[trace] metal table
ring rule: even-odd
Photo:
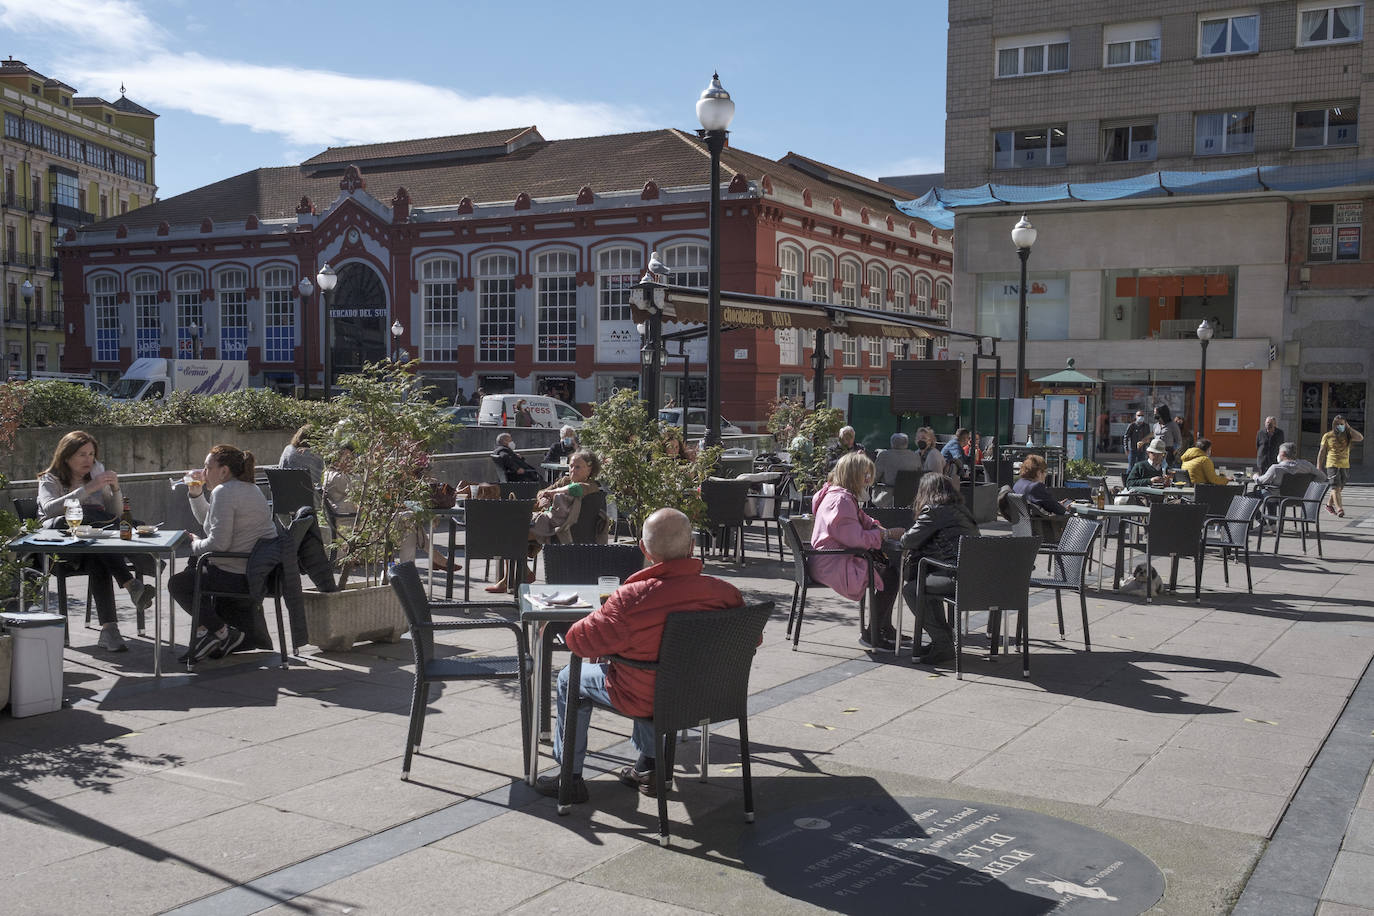
[[[429,524],[429,536],[431,557],[433,552],[433,536],[436,522],[443,521],[448,530],[448,568],[445,572],[445,599],[453,599],[454,562],[454,552],[456,548],[456,533],[459,527],[465,525],[465,500],[459,499],[452,509],[434,509]],[[428,577],[428,590],[430,599],[434,598],[434,569],[431,561]]]
[[[1109,504],[1100,509],[1091,504],[1071,503],[1067,508],[1073,513],[1089,518],[1109,520],[1113,518],[1148,517],[1150,513],[1150,507],[1137,505],[1119,505]],[[1102,590],[1104,546],[1107,539],[1106,531],[1098,540],[1098,590]],[[1120,540],[1121,534],[1118,529],[1118,537]]]
[[[600,598],[601,587],[597,585],[578,585],[538,586],[532,589],[528,583],[519,585],[518,593],[521,623],[530,631],[529,644],[533,662],[530,673],[531,683],[530,754],[527,781],[532,787],[538,774],[541,712],[540,704],[550,702],[540,689],[549,660],[543,648],[544,629],[552,623],[577,621],[585,617],[601,606]],[[566,607],[547,607],[536,605],[531,599],[531,595],[575,593],[578,597],[580,606]],[[572,652],[570,662],[570,703],[576,703],[582,659]],[[574,746],[575,724],[565,719],[565,737],[564,760],[570,760]]]
[[[560,477],[569,472],[569,467],[567,463],[560,463],[546,462],[539,465],[547,484],[552,484]]]
[[[100,554],[151,555],[156,559],[165,556],[169,563],[168,576],[175,575],[176,550],[192,538],[186,530],[159,530],[148,536],[136,536],[130,540],[121,540],[114,531],[109,532],[112,536],[82,539],[55,529],[45,529],[15,538],[5,548],[19,555],[38,554],[44,556],[43,567],[45,576],[49,573],[52,557],[78,558]],[[154,562],[154,677],[161,677],[160,663],[162,595],[160,565]],[[175,609],[169,616],[169,646],[175,644]],[[48,611],[48,592],[45,584],[43,598],[43,611]],[[54,533],[61,533],[61,539],[51,539]]]

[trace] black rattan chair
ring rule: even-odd
[[[667,796],[674,768],[677,731],[702,726],[702,760],[706,760],[706,726],[734,720],[738,722],[745,822],[754,822],[754,810],[747,720],[749,693],[748,685],[753,659],[774,606],[772,601],[721,610],[680,611],[667,614],[656,663],[610,656],[608,662],[656,671],[653,717],[643,721],[653,726],[655,738],[655,785],[658,807],[660,845],[669,845]],[[572,736],[576,726],[566,713],[563,787],[570,783]],[[566,813],[568,807],[560,798],[559,813]],[[707,772],[703,763],[700,780],[705,781]]]
[[[892,507],[899,508],[912,507],[921,477],[925,472],[921,468],[911,470],[902,470],[898,472],[892,487],[893,496],[892,501]]]
[[[1330,483],[1309,477],[1309,481],[1298,496],[1283,496],[1275,502],[1267,504],[1271,506],[1273,515],[1266,514],[1266,521],[1276,522],[1274,549],[1276,555],[1286,525],[1291,524],[1298,528],[1304,553],[1307,553],[1307,531],[1309,527],[1314,529],[1319,557],[1323,556],[1321,542],[1320,523],[1322,507],[1330,488]],[[1264,536],[1261,530],[1260,540]]]
[[[819,550],[810,546],[810,537],[814,516],[791,516],[783,527],[783,532],[793,556],[794,590],[786,634],[793,642],[793,651],[798,648],[802,621],[807,594],[811,588],[829,588],[810,575],[806,560],[812,556],[835,555],[852,555],[867,559],[867,552],[859,548]],[[868,594],[873,591],[874,577],[871,562],[868,566],[868,585],[859,603],[861,632],[866,629],[866,602]]]
[[[955,578],[955,591],[952,596],[936,595],[950,610],[955,642],[955,678],[962,679],[961,661],[963,622],[968,613],[987,611],[990,617],[990,655],[996,656],[1001,614],[1007,611],[1018,611],[1016,636],[1022,652],[1023,677],[1029,677],[1028,611],[1031,576],[1042,540],[1037,537],[986,538],[965,536],[960,538],[957,563],[951,564],[924,557],[917,562],[916,577],[915,628],[913,642],[913,661],[917,658],[923,621],[927,572],[937,572]]]
[[[608,541],[609,525],[607,514],[607,495],[605,489],[599,489],[582,497],[578,517],[569,530],[572,544],[604,544]]]
[[[533,500],[545,485],[538,481],[501,481],[500,485],[500,498],[504,500],[511,498],[512,493],[517,500]]]
[[[739,481],[731,479],[707,478],[701,484],[701,496],[706,508],[707,520],[703,530],[698,533],[702,559],[705,560],[707,541],[720,544],[722,559],[732,530],[736,538],[735,545],[737,559],[743,561],[743,528],[746,517],[746,502],[751,484],[747,481]]]
[[[783,472],[777,481],[770,485],[774,488],[772,494],[765,493],[762,488],[770,484],[754,485],[759,487],[757,493],[751,489],[748,499],[754,500],[756,514],[745,518],[745,526],[751,528],[756,523],[762,525],[765,539],[765,554],[771,553],[770,529],[776,527],[779,559],[784,560],[782,527],[786,517],[784,509],[790,513],[792,482],[791,472]]]
[[[70,646],[69,629],[67,617],[68,611],[67,579],[72,577],[86,575],[81,566],[59,558],[53,558],[48,567],[50,575],[56,580],[58,591],[58,609],[63,618],[64,628],[64,646]],[[17,497],[13,499],[16,515],[21,522],[39,519],[37,498],[33,497]],[[32,562],[39,565],[26,566],[23,573],[42,577],[41,558],[31,558]],[[85,616],[85,625],[89,627],[92,614],[92,602],[89,587],[87,593]],[[140,633],[144,630],[144,611],[137,611],[137,628]]]
[[[534,511],[534,500],[486,499],[470,499],[465,502],[466,540],[464,552],[466,561],[463,565],[463,601],[469,601],[472,564],[475,559],[504,561],[508,569],[508,584],[515,590],[523,580],[528,554],[530,522]]]
[[[910,528],[914,525],[915,509],[909,507],[870,507],[862,510],[885,528],[892,528],[899,527],[905,530]]]
[[[1205,522],[1204,535],[1204,548],[1220,548],[1223,562],[1224,581],[1229,585],[1229,556],[1233,551],[1238,559],[1243,555],[1246,571],[1248,593],[1253,593],[1251,573],[1249,539],[1254,522],[1259,512],[1261,501],[1257,496],[1236,496],[1230,500],[1225,514],[1219,517],[1209,514]]]
[[[1194,502],[1206,507],[1208,517],[1225,518],[1228,512],[1232,499],[1241,494],[1241,490],[1237,487],[1227,485],[1205,484],[1196,484],[1195,489],[1195,495]]]
[[[1309,485],[1319,480],[1312,474],[1285,474],[1279,482],[1277,489],[1269,489],[1262,491],[1262,503],[1260,513],[1261,525],[1256,545],[1256,551],[1262,550],[1262,543],[1266,527],[1273,527],[1275,531],[1275,541],[1273,553],[1277,554],[1283,529],[1283,521],[1288,512],[1288,507],[1305,497]]]
[[[1031,587],[1054,589],[1055,594],[1059,633],[1061,640],[1065,635],[1062,601],[1062,591],[1067,589],[1076,591],[1079,597],[1085,649],[1091,651],[1090,635],[1085,592],[1085,575],[1092,552],[1092,547],[1101,527],[1098,522],[1075,516],[1069,519],[1055,548],[1045,551],[1051,559],[1050,575],[1045,577],[1031,577]]]
[[[194,570],[191,618],[186,659],[187,671],[193,671],[196,664],[194,650],[200,619],[201,600],[208,599],[216,601],[218,615],[228,623],[244,631],[246,637],[251,637],[255,648],[272,648],[263,613],[263,601],[267,596],[274,599],[282,668],[288,667],[288,643],[286,638],[283,605],[285,571],[282,565],[286,562],[297,562],[294,547],[286,548],[280,539],[292,542],[290,534],[279,534],[272,537],[259,539],[250,552],[211,551],[197,555]],[[247,561],[250,569],[259,565],[259,555],[266,551],[278,551],[280,559],[256,581],[250,580],[250,593],[211,590],[202,585],[202,578],[211,561],[217,558],[241,559]],[[220,601],[239,606],[233,610],[217,606]],[[291,644],[291,652],[298,651],[298,646]]]
[[[272,501],[273,514],[291,516],[301,507],[314,507],[316,503],[316,491],[308,470],[289,468],[265,468],[264,472],[267,478]]]
[[[551,543],[544,547],[546,584],[595,584],[600,576],[615,576],[623,582],[644,567],[644,555],[636,545],[620,544],[573,544]]]
[[[483,613],[489,615],[514,607],[509,601],[504,605],[444,601],[432,602],[427,599],[422,582],[413,561],[394,566],[390,581],[409,623],[415,670],[413,693],[401,779],[408,779],[413,755],[420,748],[430,684],[436,682],[474,680],[516,680],[518,686],[523,756],[522,772],[528,769],[530,752],[529,738],[530,706],[527,641],[524,630],[517,621],[500,616],[471,616],[445,621],[435,621],[431,613]],[[435,632],[476,629],[507,629],[515,635],[516,653],[510,656],[465,655],[454,658],[435,658],[434,637]]]
[[[1169,583],[1170,590],[1177,591],[1178,562],[1181,558],[1190,557],[1195,561],[1195,600],[1199,600],[1203,562],[1205,555],[1204,526],[1207,515],[1206,506],[1189,503],[1151,504],[1148,520],[1123,519],[1123,532],[1132,529],[1143,542],[1147,567],[1152,567],[1153,558],[1168,556],[1172,562]],[[1124,557],[1124,536],[1118,540],[1116,564],[1114,575],[1114,589],[1120,586]],[[1146,600],[1151,603],[1154,598],[1146,588]]]

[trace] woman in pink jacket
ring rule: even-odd
[[[881,552],[885,540],[900,537],[906,529],[899,528],[885,529],[859,508],[859,498],[873,482],[875,471],[874,463],[861,452],[849,452],[840,458],[826,484],[813,498],[812,509],[815,517],[811,541],[812,547],[818,549],[858,549]],[[860,644],[867,648],[895,649],[895,631],[891,623],[893,605],[897,594],[898,570],[895,562],[873,563],[873,579],[876,592],[869,618],[869,629],[860,636]],[[808,561],[810,573],[816,580],[851,600],[859,600],[868,586],[870,560],[858,555],[833,554],[813,557]]]

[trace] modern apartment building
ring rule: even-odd
[[[122,96],[116,101],[77,95],[75,88],[33,70],[12,58],[0,62],[0,111],[3,115],[0,156],[4,185],[0,192],[0,214],[4,235],[0,243],[0,292],[3,296],[0,344],[10,374],[59,370],[66,336],[56,244],[67,230],[123,213],[152,201],[154,193],[154,113]],[[25,283],[31,284],[31,297],[25,297]]]
[[[955,326],[1015,339],[1020,267],[1008,233],[1024,209],[1040,232],[1030,257],[1027,377],[1061,369],[1066,357],[1105,380],[1105,403],[1119,431],[1136,407],[1168,402],[1196,430],[1201,349],[1194,330],[1205,317],[1216,330],[1208,351],[1204,434],[1227,459],[1252,455],[1254,432],[1270,413],[1312,459],[1318,437],[1338,411],[1364,429],[1364,405],[1374,364],[1374,315],[1364,304],[1374,282],[1374,250],[1362,244],[1363,215],[1374,198],[1374,140],[1360,131],[1359,115],[1373,84],[1366,65],[1365,4],[1298,0],[1251,3],[1167,0],[1146,6],[1066,0],[950,0],[945,188],[986,187],[979,204],[956,205]]]
[[[706,286],[710,159],[698,136],[673,129],[552,141],[530,126],[472,134],[331,148],[295,166],[252,170],[72,232],[61,245],[70,362],[101,375],[115,375],[137,357],[187,355],[247,359],[258,383],[289,390],[306,380],[319,392],[327,350],[335,378],[400,347],[420,361],[420,374],[440,391],[547,393],[585,404],[638,384],[641,339],[628,298],[655,250],[679,286]],[[936,325],[947,321],[952,260],[951,234],[901,214],[892,203],[901,191],[796,154],[770,160],[730,145],[722,154],[722,289],[923,317]],[[749,425],[766,417],[769,401],[810,390],[815,338],[805,327],[750,327],[746,322],[722,335],[722,413],[732,421]],[[894,339],[825,334],[835,391],[885,393],[890,357],[907,347]],[[664,387],[679,403],[704,403],[705,344],[688,343],[685,361],[670,346]],[[339,273],[328,321],[312,282],[326,261]],[[915,342],[933,352],[947,343],[938,337]],[[393,344],[389,330],[396,321],[403,331]]]

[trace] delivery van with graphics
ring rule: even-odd
[[[579,429],[586,421],[586,417],[560,399],[542,395],[501,394],[484,396],[479,407],[478,424],[484,426],[517,426],[516,405],[522,401],[530,415],[531,425],[535,427],[560,428],[565,425]]]
[[[249,388],[249,362],[240,360],[140,358],[134,361],[110,390],[110,397],[118,401],[165,400],[174,390],[207,395]]]

